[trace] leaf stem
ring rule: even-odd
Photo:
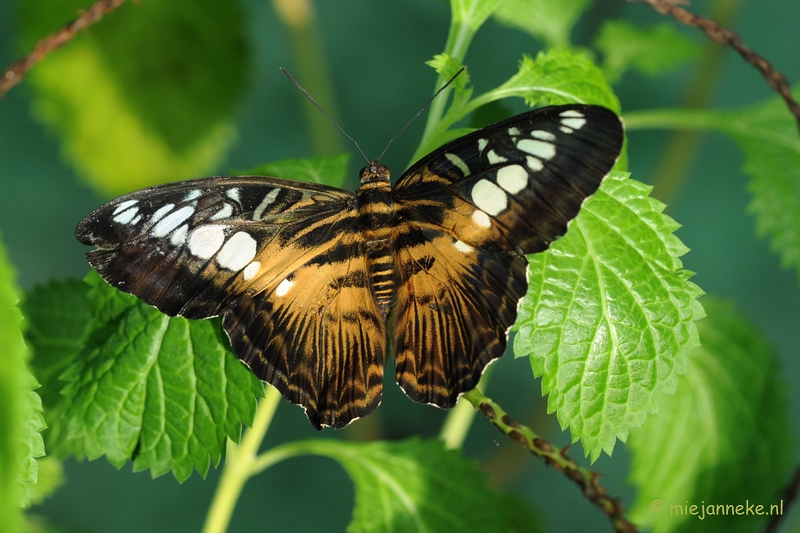
[[[633,533],[637,531],[635,527],[624,515],[624,511],[618,500],[609,496],[606,490],[599,482],[599,475],[581,466],[567,454],[568,448],[560,449],[541,438],[530,428],[521,424],[510,416],[496,403],[477,388],[463,395],[476,409],[481,411],[494,426],[513,440],[525,447],[536,456],[544,458],[547,465],[562,473],[580,487],[581,491],[588,500],[599,507],[610,519],[615,530],[619,533]]]
[[[273,386],[267,386],[265,397],[260,400],[252,427],[245,432],[240,445],[229,441],[227,459],[222,476],[218,485],[203,528],[203,533],[224,533],[227,529],[236,503],[243,487],[246,482],[254,473],[253,464],[256,458],[256,454],[268,429],[280,399],[280,393]]]

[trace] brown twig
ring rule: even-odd
[[[781,95],[796,118],[800,130],[800,107],[791,94],[791,87],[785,76],[773,68],[771,64],[764,58],[750,49],[739,35],[723,27],[714,20],[694,14],[676,5],[676,0],[627,0],[631,2],[641,2],[649,5],[660,13],[671,16],[680,22],[700,29],[711,39],[719,44],[729,46],[738,52],[746,62],[756,67],[772,88]]]
[[[776,533],[785,516],[789,515],[788,511],[797,498],[800,491],[800,467],[798,467],[792,478],[782,492],[781,497],[785,506],[784,512],[781,514],[776,514],[768,523],[764,530],[764,533]]]
[[[625,517],[623,507],[618,500],[609,496],[606,490],[599,482],[599,475],[581,466],[567,454],[568,448],[561,449],[538,437],[534,431],[518,422],[510,416],[497,404],[477,389],[473,390],[463,395],[476,409],[480,410],[495,427],[535,455],[544,459],[547,465],[562,473],[579,486],[585,497],[609,517],[616,533],[636,533],[638,529]]]
[[[105,15],[123,4],[126,0],[98,0],[77,18],[54,33],[44,38],[37,43],[31,53],[15,61],[6,68],[0,80],[0,97],[15,85],[20,82],[23,76],[37,63],[50,53],[72,40],[78,32],[96,23]]]

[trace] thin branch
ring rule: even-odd
[[[723,27],[714,20],[694,14],[676,5],[676,0],[627,0],[631,2],[641,2],[649,5],[660,13],[671,16],[680,22],[700,29],[712,40],[722,45],[729,46],[738,52],[746,62],[756,67],[772,88],[781,95],[796,118],[800,130],[800,107],[791,94],[791,87],[785,76],[773,68],[771,64],[764,58],[750,49],[739,35]],[[683,1],[679,3],[687,3]]]
[[[780,525],[785,517],[789,514],[789,510],[796,500],[800,491],[800,467],[798,467],[792,478],[782,492],[781,496],[782,506],[785,505],[785,508],[782,507],[783,513],[774,515],[773,517],[764,529],[764,533],[776,533],[779,529]]]
[[[11,63],[5,70],[0,78],[0,97],[10,89],[21,81],[24,75],[37,63],[49,54],[72,40],[78,32],[91,26],[125,2],[125,0],[99,0],[91,6],[77,18],[56,32],[44,38],[37,43],[31,53]]]
[[[559,449],[537,435],[533,430],[521,424],[510,416],[497,404],[477,389],[474,389],[463,396],[477,409],[481,411],[494,426],[513,440],[525,447],[533,454],[544,459],[546,464],[563,474],[579,486],[584,496],[591,502],[599,507],[602,512],[608,516],[616,532],[621,533],[636,533],[637,529],[624,515],[624,510],[618,499],[610,497],[599,481],[599,474],[581,466],[567,454],[568,448]]]

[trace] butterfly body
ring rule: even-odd
[[[233,352],[263,380],[275,385],[288,400],[304,407],[313,427],[341,427],[373,411],[381,401],[384,365],[391,350],[397,383],[411,399],[445,408],[453,406],[460,395],[476,386],[486,365],[503,354],[519,302],[527,290],[525,254],[541,252],[564,233],[586,198],[594,192],[619,156],[623,137],[621,121],[613,112],[596,106],[573,105],[538,109],[481,129],[439,148],[411,167],[392,188],[388,168],[371,161],[360,173],[361,186],[353,193],[322,185],[255,176],[205,178],[149,188],[114,199],[85,218],[75,231],[79,241],[97,247],[86,255],[90,263],[111,284],[174,316],[204,318],[221,315]]]

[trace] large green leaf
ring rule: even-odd
[[[734,310],[732,305],[708,298],[702,300],[709,317],[698,324],[702,346],[689,352],[691,373],[681,377],[675,395],[665,398],[658,414],[630,436],[629,445],[634,455],[631,478],[639,488],[636,502],[631,510],[633,520],[657,533],[707,531],[748,532],[757,530],[757,524],[764,519],[743,508],[741,513],[726,511],[726,516],[707,516],[710,510],[704,509],[705,520],[688,513],[685,505],[751,505],[763,505],[766,511],[771,504],[779,504],[779,491],[790,473],[793,450],[785,387],[772,347],[754,325]],[[658,513],[650,506],[655,500],[664,505]]]
[[[60,135],[65,155],[100,190],[112,194],[162,182],[191,177],[210,171],[233,138],[232,113],[246,86],[248,51],[243,10],[237,1],[219,3],[212,0],[175,0],[168,2],[126,3],[58,52],[52,55],[30,72],[27,78],[34,88],[33,102],[37,115]],[[91,1],[33,0],[20,3],[22,48],[29,51],[35,42],[76,17],[76,8],[89,6]]]
[[[225,451],[226,439],[239,440],[242,423],[251,424],[255,413],[256,397],[263,394],[263,385],[227,348],[217,320],[194,321],[168,317],[134,297],[112,289],[94,273],[86,279],[91,287],[92,320],[80,354],[61,377],[68,382],[63,393],[62,415],[68,420],[67,434],[59,443],[59,452],[94,459],[104,454],[112,465],[121,467],[127,459],[134,459],[134,470],[150,469],[154,476],[172,470],[177,479],[185,480],[194,468],[204,476],[211,462],[218,464]]]
[[[687,350],[698,345],[695,321],[704,315],[696,298],[703,292],[688,280],[692,273],[683,269],[679,257],[688,250],[673,233],[679,225],[662,213],[665,205],[647,196],[650,188],[617,172],[608,176],[598,192],[588,200],[565,236],[543,253],[529,256],[529,290],[520,307],[513,350],[517,357],[530,356],[535,376],[542,377],[542,392],[548,395],[548,411],[557,413],[561,426],[571,430],[573,440],[581,439],[586,454],[595,460],[603,450],[610,454],[617,438],[625,440],[631,428],[641,426],[648,413],[656,412],[664,395],[674,392],[678,375],[688,372]]]
[[[672,109],[639,111],[626,115],[626,121],[631,129],[655,128],[668,128],[704,131],[715,130],[730,136],[743,150],[745,157],[744,169],[752,178],[748,186],[754,197],[748,209],[755,215],[757,232],[770,238],[772,249],[779,254],[784,267],[795,268],[800,276],[800,139],[797,122],[782,100],[777,97],[751,107],[731,111]],[[800,99],[800,90],[795,90],[794,97]]]
[[[244,171],[235,171],[236,175],[256,175],[276,177],[287,179],[323,184],[335,187],[342,187],[348,175],[348,165],[351,155],[346,153],[336,155],[311,157],[303,159],[287,159],[266,164]]]
[[[349,533],[412,533],[456,531],[463,533],[497,533],[532,532],[540,530],[537,522],[524,505],[514,500],[508,500],[497,492],[487,488],[485,475],[477,471],[474,462],[462,458],[457,451],[445,450],[442,442],[437,440],[427,441],[413,439],[399,442],[378,441],[367,443],[321,440],[291,443],[282,447],[279,454],[295,455],[305,453],[327,456],[334,459],[342,465],[355,484],[356,493],[353,517],[348,529]]]
[[[594,43],[604,54],[603,70],[609,80],[613,81],[618,80],[627,69],[635,69],[654,77],[698,56],[699,50],[696,44],[675,29],[674,25],[666,22],[649,28],[642,28],[621,20],[609,20],[604,23]]]
[[[38,386],[26,367],[28,352],[22,336],[22,316],[18,308],[18,290],[15,284],[15,277],[4,247],[0,243],[0,522],[4,532],[15,533],[22,531],[23,523],[20,508],[26,500],[27,486],[37,482],[37,463],[35,458],[44,455],[40,432],[43,426],[39,398],[33,390]]]

